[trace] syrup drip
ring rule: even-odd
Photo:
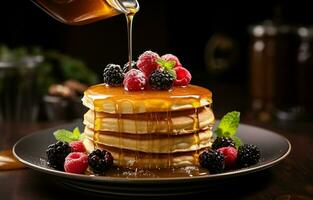
[[[147,132],[149,140],[149,142],[151,137],[150,134],[150,123],[152,116],[151,118],[151,114],[150,114],[146,122],[147,130]],[[151,163],[150,160],[148,164],[149,168],[148,166],[149,170],[151,166],[150,167]],[[138,136],[136,139],[138,140]],[[148,146],[150,147],[150,143]]]
[[[155,126],[155,132],[158,133],[159,131],[159,124],[160,120],[157,118],[159,117],[157,113],[154,113],[154,118],[156,123]],[[160,137],[160,134],[157,134],[157,139],[161,138]],[[158,146],[159,144],[159,149],[161,147],[161,143],[160,140]],[[154,168],[157,168],[157,166],[154,166]]]
[[[150,116],[149,122],[150,120],[150,126],[148,126],[149,142],[148,141],[149,147],[150,148],[154,147],[153,146],[152,139],[152,130],[156,129],[157,132],[158,122],[157,113],[151,113]],[[153,167],[154,162],[151,163],[152,159],[152,153],[148,153],[147,155],[148,155],[147,157],[149,161],[148,165],[149,169],[151,169],[156,168],[155,164]],[[155,135],[159,136],[158,134]]]
[[[171,140],[171,136],[173,131],[172,125],[173,126],[172,122],[171,111],[167,111],[167,127],[168,143],[168,163],[169,169],[172,165],[172,154],[171,150],[172,151],[171,147],[173,146],[173,140]]]
[[[123,133],[123,129],[122,127],[123,125],[121,120],[122,116],[119,109],[119,104],[118,101],[115,105],[115,111],[117,114],[118,131],[119,139],[119,161],[118,165],[121,165],[120,161],[121,162],[123,158],[123,148],[122,150],[123,144],[123,139],[122,141]]]
[[[138,118],[138,114],[134,114],[135,116],[135,127],[136,139],[136,143],[135,152],[136,150],[135,155],[135,166],[137,166],[137,162],[139,159],[139,153],[138,148],[139,144],[140,136],[138,133],[138,124],[137,126]]]
[[[94,108],[94,131],[93,140],[94,148],[97,149],[98,147],[99,135],[101,124],[101,118],[97,116],[98,111],[97,113],[96,111],[98,107],[99,108],[97,101],[98,100],[94,100],[93,102]]]
[[[147,131],[149,139],[148,144],[149,148],[153,148],[152,147],[151,141],[152,135],[151,131],[152,133],[153,123],[153,113],[151,113],[149,119],[147,121]],[[151,160],[149,158],[148,168],[150,169],[152,168],[151,164]]]
[[[123,166],[123,146],[124,128],[123,119],[127,114],[132,116],[131,119],[135,120],[135,129],[136,147],[134,151],[136,155],[134,160],[129,162],[133,163],[132,167],[140,169],[138,162],[143,154],[148,161],[148,167],[153,170],[158,169],[156,161],[160,156],[164,156],[164,154],[156,153],[151,153],[141,154],[139,150],[140,144],[141,136],[138,132],[139,128],[139,121],[142,117],[139,113],[146,113],[147,128],[148,148],[153,150],[153,145],[159,145],[159,149],[165,144],[161,144],[159,138],[162,137],[158,129],[163,126],[159,123],[165,119],[158,113],[164,112],[167,123],[167,135],[168,141],[167,148],[167,165],[169,169],[174,170],[172,161],[173,157],[172,148],[174,140],[172,140],[173,131],[172,112],[176,112],[177,108],[181,109],[181,106],[189,106],[185,109],[194,108],[193,123],[194,142],[196,150],[194,154],[195,165],[196,167],[199,153],[200,141],[199,133],[200,129],[199,111],[211,103],[211,92],[207,89],[192,85],[185,88],[175,88],[171,91],[145,91],[132,94],[118,87],[109,87],[102,85],[91,86],[86,92],[85,96],[93,101],[95,113],[94,116],[94,125],[95,129],[94,136],[94,143],[96,148],[99,141],[99,134],[101,122],[101,117],[96,114],[102,112],[115,115],[118,121],[118,130],[117,130],[119,137],[119,151],[118,163],[115,163],[119,166]],[[108,113],[105,109],[111,106],[109,105],[114,105],[114,110]],[[155,144],[152,142],[152,138],[158,138],[159,144]],[[125,113],[125,109],[130,110]],[[145,107],[145,111],[141,109]]]
[[[107,106],[99,107],[99,111],[110,113],[114,113],[116,109],[111,109],[113,105],[112,102],[117,102],[118,100],[121,105],[124,102],[131,103],[133,108],[137,108],[137,113],[162,112],[167,112],[168,110],[175,111],[175,110],[192,109],[198,107],[205,106],[211,104],[212,93],[208,90],[204,88],[198,86],[190,85],[187,87],[174,87],[172,91],[156,91],[152,90],[139,92],[126,92],[123,88],[119,87],[108,87],[102,84],[101,84],[90,87],[86,92],[85,95],[88,100],[92,101],[96,99],[99,101],[99,105],[109,105]],[[122,110],[123,114],[133,114],[135,110],[131,109]]]
[[[198,162],[199,153],[200,145],[200,139],[199,135],[200,127],[199,112],[199,108],[195,108],[195,116],[196,114],[194,121],[194,130],[196,131],[195,134],[195,142],[197,146],[196,149],[197,147],[196,153],[195,151],[194,157],[196,161],[197,164]]]

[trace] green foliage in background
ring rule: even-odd
[[[37,82],[39,86],[40,93],[46,93],[49,86],[54,83],[61,83],[67,80],[72,79],[88,85],[91,85],[99,82],[98,76],[92,71],[88,68],[84,62],[78,59],[65,54],[59,52],[55,50],[43,50],[39,47],[31,47],[27,48],[25,47],[9,48],[8,46],[0,44],[0,62],[8,62],[21,63],[26,57],[37,56],[43,56],[43,62],[39,63],[38,67],[36,67],[37,75]]]

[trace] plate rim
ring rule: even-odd
[[[15,143],[12,149],[13,155],[22,163],[33,170],[41,172],[45,174],[57,176],[61,178],[80,180],[87,181],[101,182],[112,183],[129,183],[129,182],[141,184],[152,183],[150,182],[163,184],[162,183],[166,182],[167,183],[181,181],[179,182],[201,181],[210,180],[229,178],[236,176],[244,175],[256,172],[267,169],[277,164],[286,158],[290,154],[292,147],[290,141],[284,136],[280,134],[270,130],[264,128],[243,123],[239,124],[245,126],[252,128],[257,128],[275,135],[282,139],[288,144],[288,148],[286,152],[281,156],[271,162],[256,166],[248,167],[236,170],[232,170],[227,172],[222,173],[205,175],[201,176],[183,177],[171,177],[149,178],[137,178],[129,177],[131,178],[119,177],[113,177],[90,175],[72,174],[50,168],[45,167],[34,164],[23,159],[16,153],[16,148],[22,141],[39,133],[46,130],[52,129],[56,129],[59,127],[69,126],[79,122],[79,120],[71,123],[64,124],[62,125],[40,130],[32,133],[21,138]]]

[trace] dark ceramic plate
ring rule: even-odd
[[[29,167],[35,170],[51,175],[60,183],[78,190],[92,192],[93,194],[126,197],[138,196],[145,197],[152,196],[156,197],[167,196],[185,195],[206,190],[209,184],[217,184],[220,180],[255,172],[266,169],[276,164],[284,159],[289,153],[291,149],[290,143],[287,139],[280,135],[271,131],[248,125],[240,124],[238,131],[238,135],[244,143],[255,144],[260,148],[262,155],[259,163],[250,167],[227,172],[218,174],[207,175],[201,176],[187,177],[149,178],[124,178],[105,176],[94,176],[70,174],[52,169],[46,166],[45,150],[48,145],[55,142],[52,132],[58,128],[72,129],[78,125],[82,129],[82,125],[80,121],[62,126],[36,132],[19,140],[13,147],[13,152],[17,159]]]

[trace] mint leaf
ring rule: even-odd
[[[176,61],[168,60],[166,60],[159,58],[157,61],[158,64],[160,65],[161,69],[165,70],[171,74],[174,78],[175,80],[176,78],[176,71],[175,73],[174,67],[176,63]]]
[[[77,127],[75,128],[74,128],[72,132],[74,137],[75,137],[79,138],[81,133],[80,132],[79,128]]]
[[[240,112],[234,111],[226,114],[221,120],[217,128],[214,132],[218,137],[222,137],[223,136],[228,137],[232,137],[236,134],[240,119]]]
[[[160,58],[157,60],[157,64],[159,64],[161,68],[166,69],[164,70],[169,70],[173,69],[176,63],[176,61],[170,60],[165,60]]]
[[[165,70],[169,70],[173,69],[176,63],[175,61],[165,61],[163,67]]]
[[[157,59],[156,63],[157,61],[157,65],[158,64],[162,67],[165,63],[166,61],[160,58],[158,59]]]
[[[52,134],[55,136],[56,140],[66,142],[70,142],[72,141],[72,137],[73,133],[70,131],[63,129],[61,129],[56,131]]]
[[[174,78],[175,80],[176,78],[176,71],[172,69],[171,70],[167,70]]]
[[[77,126],[74,130],[73,128],[73,137],[78,139],[75,140],[83,140],[84,139],[84,135],[82,134],[81,133],[78,127]]]
[[[56,140],[66,142],[70,142],[68,143],[75,141],[80,140],[84,137],[83,136],[80,132],[77,126],[73,131],[74,132],[68,131],[70,130],[61,129],[54,132],[53,135],[55,136]]]
[[[235,136],[233,136],[232,139],[234,140],[236,148],[238,149],[240,145],[241,147],[242,143],[242,142],[239,137]]]

